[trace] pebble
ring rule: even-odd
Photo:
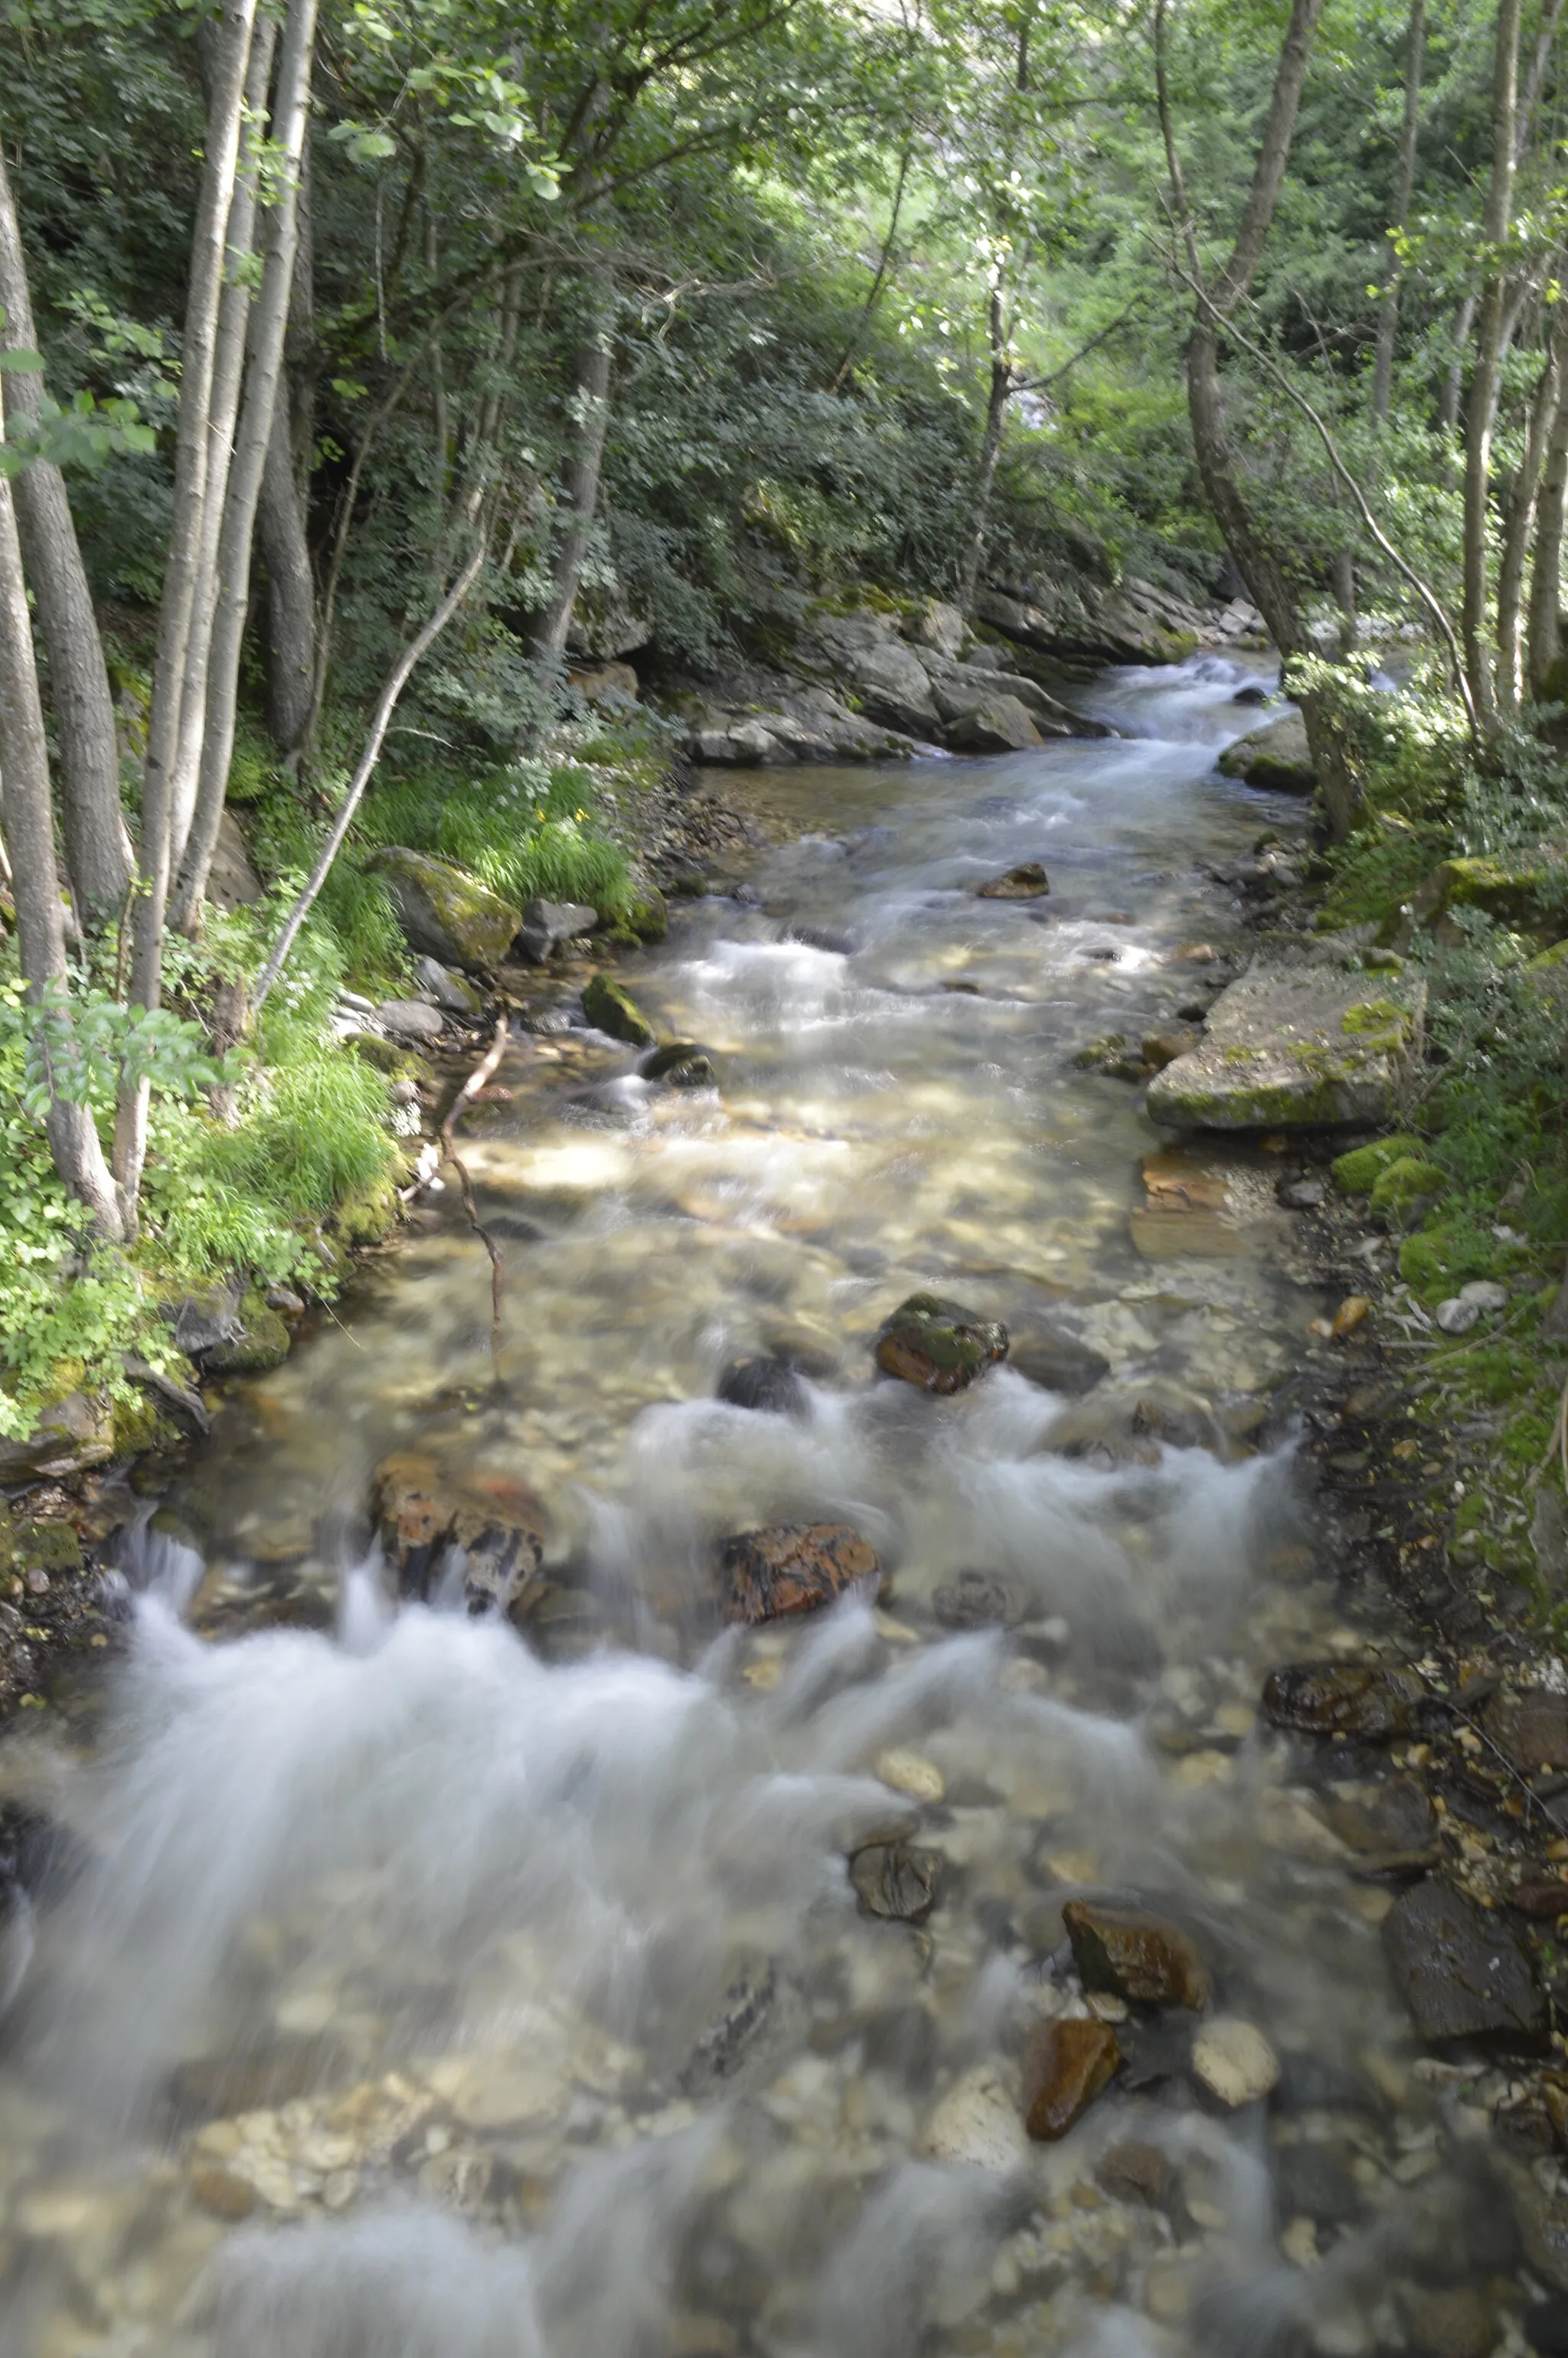
[[[1217,2017],[1203,2028],[1194,2043],[1192,2061],[1195,2075],[1210,2094],[1227,2108],[1236,2109],[1269,2095],[1280,2079],[1280,2060],[1260,2030],[1239,2017]]]
[[[964,2073],[937,2103],[927,2121],[922,2143],[925,2153],[935,2160],[968,2165],[1000,2174],[1011,2172],[1027,2158],[1028,2144],[1015,2102],[996,2065],[983,2062]]]
[[[1291,2221],[1280,2237],[1281,2254],[1293,2266],[1303,2270],[1320,2265],[1321,2255],[1318,2247],[1316,2229],[1313,2221],[1305,2216],[1297,2216]]]
[[[250,2180],[237,2172],[215,2164],[198,2169],[191,2181],[192,2195],[199,2204],[214,2216],[228,2222],[239,2222],[248,2217],[256,2206],[256,2189]]]
[[[881,1781],[922,1804],[939,1804],[946,1796],[946,1782],[935,1764],[911,1750],[895,1747],[880,1752],[875,1760],[875,1773]]]

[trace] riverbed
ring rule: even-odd
[[[1106,676],[1082,701],[1123,734],[991,760],[760,773],[739,784],[777,840],[724,891],[678,904],[667,941],[615,969],[662,1034],[702,1044],[719,1088],[661,1089],[569,1007],[515,1036],[462,1150],[506,1275],[494,1334],[489,1265],[451,1186],[423,1198],[402,1251],[276,1374],[237,1392],[166,1512],[123,1550],[132,1630],[85,1745],[38,1736],[8,1766],[74,1844],[70,1887],[35,1926],[11,1926],[0,2096],[0,2323],[25,2358],[911,2358],[915,2351],[1121,2358],[1415,2346],[1432,2285],[1493,2305],[1491,2347],[1519,2340],[1491,2280],[1508,2244],[1462,2165],[1468,2124],[1452,2080],[1419,2062],[1380,1956],[1389,1890],[1359,1877],[1297,1755],[1258,1723],[1262,1676],[1282,1659],[1364,1655],[1379,1633],[1347,1624],[1278,1393],[1308,1357],[1324,1307],[1276,1142],[1172,1152],[1130,1086],[1074,1061],[1091,1042],[1171,1030],[1214,995],[1242,949],[1238,906],[1208,873],[1302,814],[1222,780],[1214,755],[1255,720],[1237,663]],[[462,1473],[526,1479],[546,1509],[546,1592],[528,1628],[394,1597],[366,1521],[373,1467],[414,1446]],[[727,1534],[782,1523],[847,1522],[876,1551],[883,1579],[824,1613],[754,1629],[723,1625],[713,1554]],[[1083,1896],[1175,1923],[1213,1977],[1205,2014],[1090,2002],[1075,1974],[1062,1911]],[[949,1399],[876,1377],[879,1325],[919,1290],[1008,1325],[1010,1359]],[[1121,2071],[1060,2142],[1025,2136],[1022,2059],[1041,2022],[1095,2017],[1117,2026]],[[879,1840],[930,1857],[935,1901],[913,1921],[868,1912],[847,1863]],[[1217,2022],[1269,2061],[1234,2105],[1194,2071],[1193,2039]],[[761,1356],[789,1363],[800,1389],[784,1414],[719,1401],[724,1368]],[[1048,894],[988,901],[977,888],[1024,861],[1044,864]]]

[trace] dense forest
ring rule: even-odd
[[[1568,479],[1568,169],[1561,0],[1315,0],[1041,8],[1034,0],[613,0],[501,8],[491,0],[4,0],[0,200],[0,744],[7,894],[0,1004],[0,1429],[17,1435],[90,1374],[132,1416],[126,1365],[166,1367],[157,1301],[205,1277],[326,1291],[405,1177],[409,1130],[395,1063],[341,1038],[341,993],[406,994],[415,979],[387,852],[434,857],[514,908],[553,896],[632,938],[660,922],[638,814],[686,756],[703,697],[758,666],[786,673],[816,617],[950,610],[1006,663],[1014,616],[1106,615],[1129,592],[1165,615],[1155,654],[1188,652],[1179,620],[1247,599],[1282,657],[1307,730],[1328,921],[1411,934],[1408,904],[1451,858],[1442,1017],[1448,1182],[1481,1237],[1510,1178],[1520,1228],[1554,1249],[1568,1233],[1558,1006],[1530,965],[1567,903],[1562,557]],[[1059,632],[1064,664],[1105,650],[1083,622]],[[1465,1214],[1448,1213],[1453,1271],[1467,1274]]]

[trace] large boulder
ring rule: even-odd
[[[914,625],[912,634],[916,642],[950,659],[959,658],[971,633],[961,610],[934,599],[927,601]]]
[[[232,809],[225,808],[221,817],[218,836],[206,888],[206,897],[214,906],[225,912],[257,903],[262,900],[265,889],[253,863],[242,824]]]
[[[435,1592],[446,1573],[460,1564],[463,1591],[470,1613],[520,1610],[538,1593],[546,1528],[543,1506],[531,1488],[508,1477],[481,1472],[453,1476],[434,1455],[406,1450],[382,1459],[373,1477],[371,1509],[384,1554],[403,1594],[426,1599]]]
[[[913,649],[894,639],[864,650],[855,657],[852,677],[865,709],[877,719],[913,737],[929,739],[938,730],[941,718],[925,668]]]
[[[1422,2039],[1433,2047],[1477,2047],[1507,2052],[1544,2050],[1549,2042],[1550,2020],[1546,2000],[1526,1958],[1505,1926],[1446,1884],[1431,1877],[1402,1895],[1384,1920],[1383,1936],[1390,1964]]]
[[[881,1569],[876,1553],[856,1531],[845,1524],[780,1525],[735,1534],[722,1543],[719,1555],[719,1594],[727,1620],[752,1626],[816,1610],[860,1583],[880,1580]]]
[[[406,936],[415,949],[463,970],[487,972],[504,959],[521,923],[521,911],[449,863],[405,847],[388,847],[373,854],[369,865],[385,883]]]
[[[1006,692],[985,695],[950,721],[944,731],[944,741],[950,750],[978,753],[1026,751],[1039,746],[1044,741],[1030,714],[1015,693]]]
[[[1292,709],[1232,743],[1218,757],[1219,771],[1256,789],[1299,795],[1312,795],[1318,780],[1308,745],[1305,726],[1300,712]]]
[[[1392,1116],[1421,1054],[1426,1000],[1425,983],[1408,967],[1368,972],[1358,951],[1346,943],[1289,940],[1260,947],[1243,976],[1222,992],[1208,1012],[1206,1038],[1196,1049],[1176,1057],[1150,1081],[1146,1103],[1151,1118],[1167,1127],[1226,1130],[1386,1124]]]
[[[107,1402],[98,1396],[74,1391],[41,1410],[30,1433],[21,1438],[0,1437],[0,1485],[19,1484],[40,1477],[61,1478],[107,1462],[114,1454],[112,1415]]]

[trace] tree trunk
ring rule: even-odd
[[[224,0],[191,254],[183,343],[172,522],[166,565],[143,769],[142,818],[138,866],[142,889],[134,899],[130,999],[151,1011],[158,1006],[171,841],[171,792],[208,491],[208,446],[219,314],[226,256],[226,233],[236,178],[243,94],[256,0]],[[146,1147],[148,1088],[146,1081],[123,1085],[116,1119],[115,1167],[128,1221],[134,1222]]]
[[[1408,225],[1417,157],[1425,26],[1425,0],[1411,0],[1408,27],[1404,104],[1391,230],[1401,233]],[[1400,304],[1399,279],[1402,265],[1396,246],[1390,256],[1390,283],[1379,308],[1371,410],[1375,422],[1386,423],[1390,410],[1393,363]]]
[[[285,755],[297,759],[309,725],[316,653],[316,593],[308,540],[309,480],[314,436],[313,404],[314,284],[309,125],[308,120],[296,198],[296,254],[291,293],[285,376],[275,413],[258,512],[258,533],[267,577],[267,723],[270,734]]]
[[[1455,315],[1450,364],[1445,376],[1440,406],[1440,421],[1445,431],[1452,433],[1457,426],[1464,386],[1465,362],[1479,297],[1473,287],[1462,300]]]
[[[1538,502],[1528,622],[1528,675],[1533,694],[1548,701],[1567,701],[1556,675],[1563,650],[1560,615],[1562,589],[1562,558],[1565,524],[1568,520],[1568,368],[1564,366]]]
[[[1530,412],[1523,460],[1510,490],[1498,575],[1498,690],[1500,705],[1509,713],[1517,710],[1523,694],[1525,675],[1523,594],[1526,562],[1544,468],[1560,405],[1568,355],[1568,321],[1556,319],[1549,342],[1545,363]]]
[[[119,799],[119,761],[113,700],[99,630],[62,475],[55,466],[36,460],[14,480],[16,524],[49,659],[50,693],[59,730],[60,796],[66,856],[77,914],[83,925],[121,904],[132,870],[132,849]],[[36,335],[20,230],[4,156],[0,151],[0,302],[5,312],[5,340],[12,348],[35,349]],[[12,416],[31,422],[40,413],[42,384],[36,374],[18,373],[7,378],[7,406]]]
[[[59,885],[55,857],[47,744],[12,485],[0,476],[0,740],[4,745],[4,824],[16,915],[20,965],[29,1001],[35,1010],[49,1004],[57,1021],[70,1024],[69,986]],[[101,1233],[117,1239],[124,1230],[114,1187],[89,1109],[52,1098],[46,1122],[55,1167],[66,1189],[88,1206]]]
[[[568,514],[553,569],[554,593],[533,634],[535,653],[548,664],[558,665],[563,661],[596,513],[608,421],[611,360],[611,291],[607,272],[600,268],[592,273],[592,325],[578,358],[576,384],[578,430],[568,488]]]
[[[1466,411],[1464,526],[1462,635],[1467,676],[1476,713],[1485,724],[1495,721],[1497,703],[1487,632],[1488,576],[1487,535],[1490,508],[1492,438],[1503,348],[1508,290],[1499,255],[1511,221],[1515,158],[1519,38],[1521,0],[1498,0],[1495,42],[1493,86],[1493,157],[1482,229],[1491,258],[1482,294],[1476,355]]]
[[[248,266],[254,249],[260,159],[276,24],[269,14],[255,21],[246,73],[240,146],[226,234],[226,265],[219,303],[209,416],[203,519],[182,688],[179,732],[170,792],[170,871],[177,871],[183,857],[194,810],[206,719],[208,674],[218,591],[221,535],[244,372],[252,296]]]
[[[290,0],[282,45],[271,138],[279,189],[267,219],[263,281],[254,314],[239,432],[226,492],[215,579],[216,596],[195,807],[179,882],[171,904],[171,922],[185,932],[196,925],[218,837],[233,748],[241,654],[246,612],[256,511],[274,434],[296,250],[297,176],[309,97],[317,0]]]
[[[962,568],[959,603],[966,619],[972,619],[985,548],[989,504],[1000,452],[1012,380],[1000,289],[994,287],[990,291],[988,319],[989,370],[987,411],[974,487],[973,525]]]

